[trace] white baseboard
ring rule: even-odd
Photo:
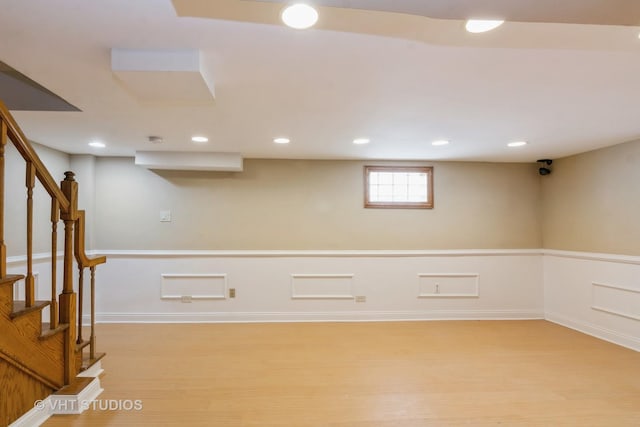
[[[51,408],[53,412],[53,415],[60,414],[80,414],[88,408],[87,404],[95,400],[103,391],[100,383],[100,379],[96,377],[77,395],[53,395],[49,396],[51,403]]]
[[[98,362],[89,369],[78,375],[78,377],[92,377],[96,378],[77,396],[60,396],[50,395],[39,403],[35,402],[33,408],[11,424],[8,427],[33,427],[42,425],[47,419],[56,414],[77,414],[83,412],[84,409],[82,403],[94,401],[103,391],[98,376],[104,372],[101,366],[101,362]],[[61,408],[68,408],[69,410],[61,410]]]
[[[88,369],[83,371],[76,376],[80,377],[99,377],[104,371],[104,370],[101,365],[101,361],[99,361],[94,364]]]
[[[99,378],[94,378],[94,380],[77,395],[58,395],[52,394],[43,400],[38,402],[34,402],[34,407],[18,419],[8,426],[11,427],[32,427],[39,426],[46,422],[52,416],[58,414],[80,414],[86,409],[85,405],[89,402],[93,401],[104,391],[101,387]]]
[[[9,427],[30,427],[39,426],[43,424],[52,414],[51,410],[52,406],[50,396],[45,399],[36,407],[34,402],[34,407],[11,424],[10,423]]]
[[[96,318],[97,323],[224,323],[279,322],[314,322],[377,321],[409,321],[432,320],[479,320],[544,319],[544,314],[538,311],[516,310],[435,310],[433,311],[354,311],[332,312],[229,312],[177,313],[97,313]]]
[[[559,314],[547,312],[544,319],[592,336],[633,350],[640,351],[640,339],[589,323],[576,320]]]

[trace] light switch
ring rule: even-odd
[[[161,211],[160,214],[160,222],[171,222],[171,211]]]

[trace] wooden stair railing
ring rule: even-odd
[[[0,100],[0,283],[9,283],[9,278],[17,276],[7,276],[7,250],[5,241],[5,149],[10,141],[26,163],[26,203],[27,207],[26,240],[26,274],[24,274],[25,300],[21,306],[23,312],[37,310],[47,305],[51,308],[47,331],[43,328],[41,340],[60,332],[65,334],[63,354],[61,358],[64,362],[63,385],[71,384],[81,369],[89,367],[103,356],[96,353],[95,342],[95,278],[96,266],[106,262],[105,256],[89,258],[85,251],[85,212],[78,209],[78,185],[72,172],[67,172],[59,187],[3,103]],[[33,268],[33,240],[34,202],[33,193],[38,181],[51,197],[51,297],[49,302],[35,301],[35,282]],[[86,269],[90,269],[91,279],[91,335],[88,343],[82,340],[83,293],[83,277]],[[63,272],[61,295],[57,295],[57,282],[58,224],[62,220],[64,225]],[[75,291],[73,274],[74,258],[79,272],[78,296]],[[88,344],[90,352],[88,359],[83,359],[83,350]],[[24,373],[32,368],[25,365]],[[17,303],[12,303],[15,311]]]
[[[85,210],[77,210],[78,215],[76,222],[75,245],[75,256],[79,271],[79,295],[78,318],[78,332],[77,345],[81,346],[85,343],[82,338],[83,308],[83,281],[85,269],[89,268],[90,274],[90,331],[89,350],[90,348],[89,361],[95,360],[97,356],[95,346],[95,272],[97,266],[106,262],[106,256],[101,256],[92,258],[86,257],[85,246]]]

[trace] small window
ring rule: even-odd
[[[365,208],[410,208],[429,209],[433,208],[433,167],[398,167],[376,166],[365,166]]]

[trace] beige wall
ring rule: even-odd
[[[175,171],[152,172],[135,166],[130,158],[78,158],[38,145],[34,146],[56,180],[75,162],[87,176],[78,180],[91,186],[79,206],[96,212],[88,218],[96,226],[91,247],[105,249],[455,249],[482,248],[544,248],[633,255],[640,255],[640,167],[640,140],[557,160],[551,175],[539,178],[533,165],[448,162],[423,163],[435,165],[435,210],[383,210],[362,208],[362,168],[364,164],[399,164],[393,162],[273,160],[246,160],[244,173],[179,172]],[[6,240],[9,256],[22,255],[26,252],[26,192],[24,188],[24,162],[10,144],[6,154]],[[48,252],[50,243],[49,198],[38,183],[35,194],[35,252]],[[160,210],[172,210],[172,223],[159,223]],[[94,185],[97,197],[90,198]]]
[[[552,174],[542,178],[543,234],[544,248],[632,255],[640,255],[640,140],[581,154],[555,161]]]
[[[9,256],[26,255],[26,202],[27,194],[25,184],[25,162],[11,143],[8,143],[5,155],[5,179],[6,185],[5,192],[5,242]],[[38,181],[34,193],[34,253],[41,253],[50,251],[51,245],[51,224],[50,219],[51,199]],[[37,144],[33,144],[37,153],[56,181],[62,181],[64,177],[64,172],[69,169],[69,155]]]
[[[541,246],[539,178],[533,165],[443,162],[434,164],[435,210],[392,210],[363,208],[363,161],[246,160],[243,173],[183,172],[170,171],[154,172],[135,166],[131,158],[99,158],[96,163],[96,201],[95,246],[102,249],[433,249],[496,248],[537,248]],[[172,210],[172,223],[159,223],[160,210]],[[384,164],[378,161],[365,164]]]

